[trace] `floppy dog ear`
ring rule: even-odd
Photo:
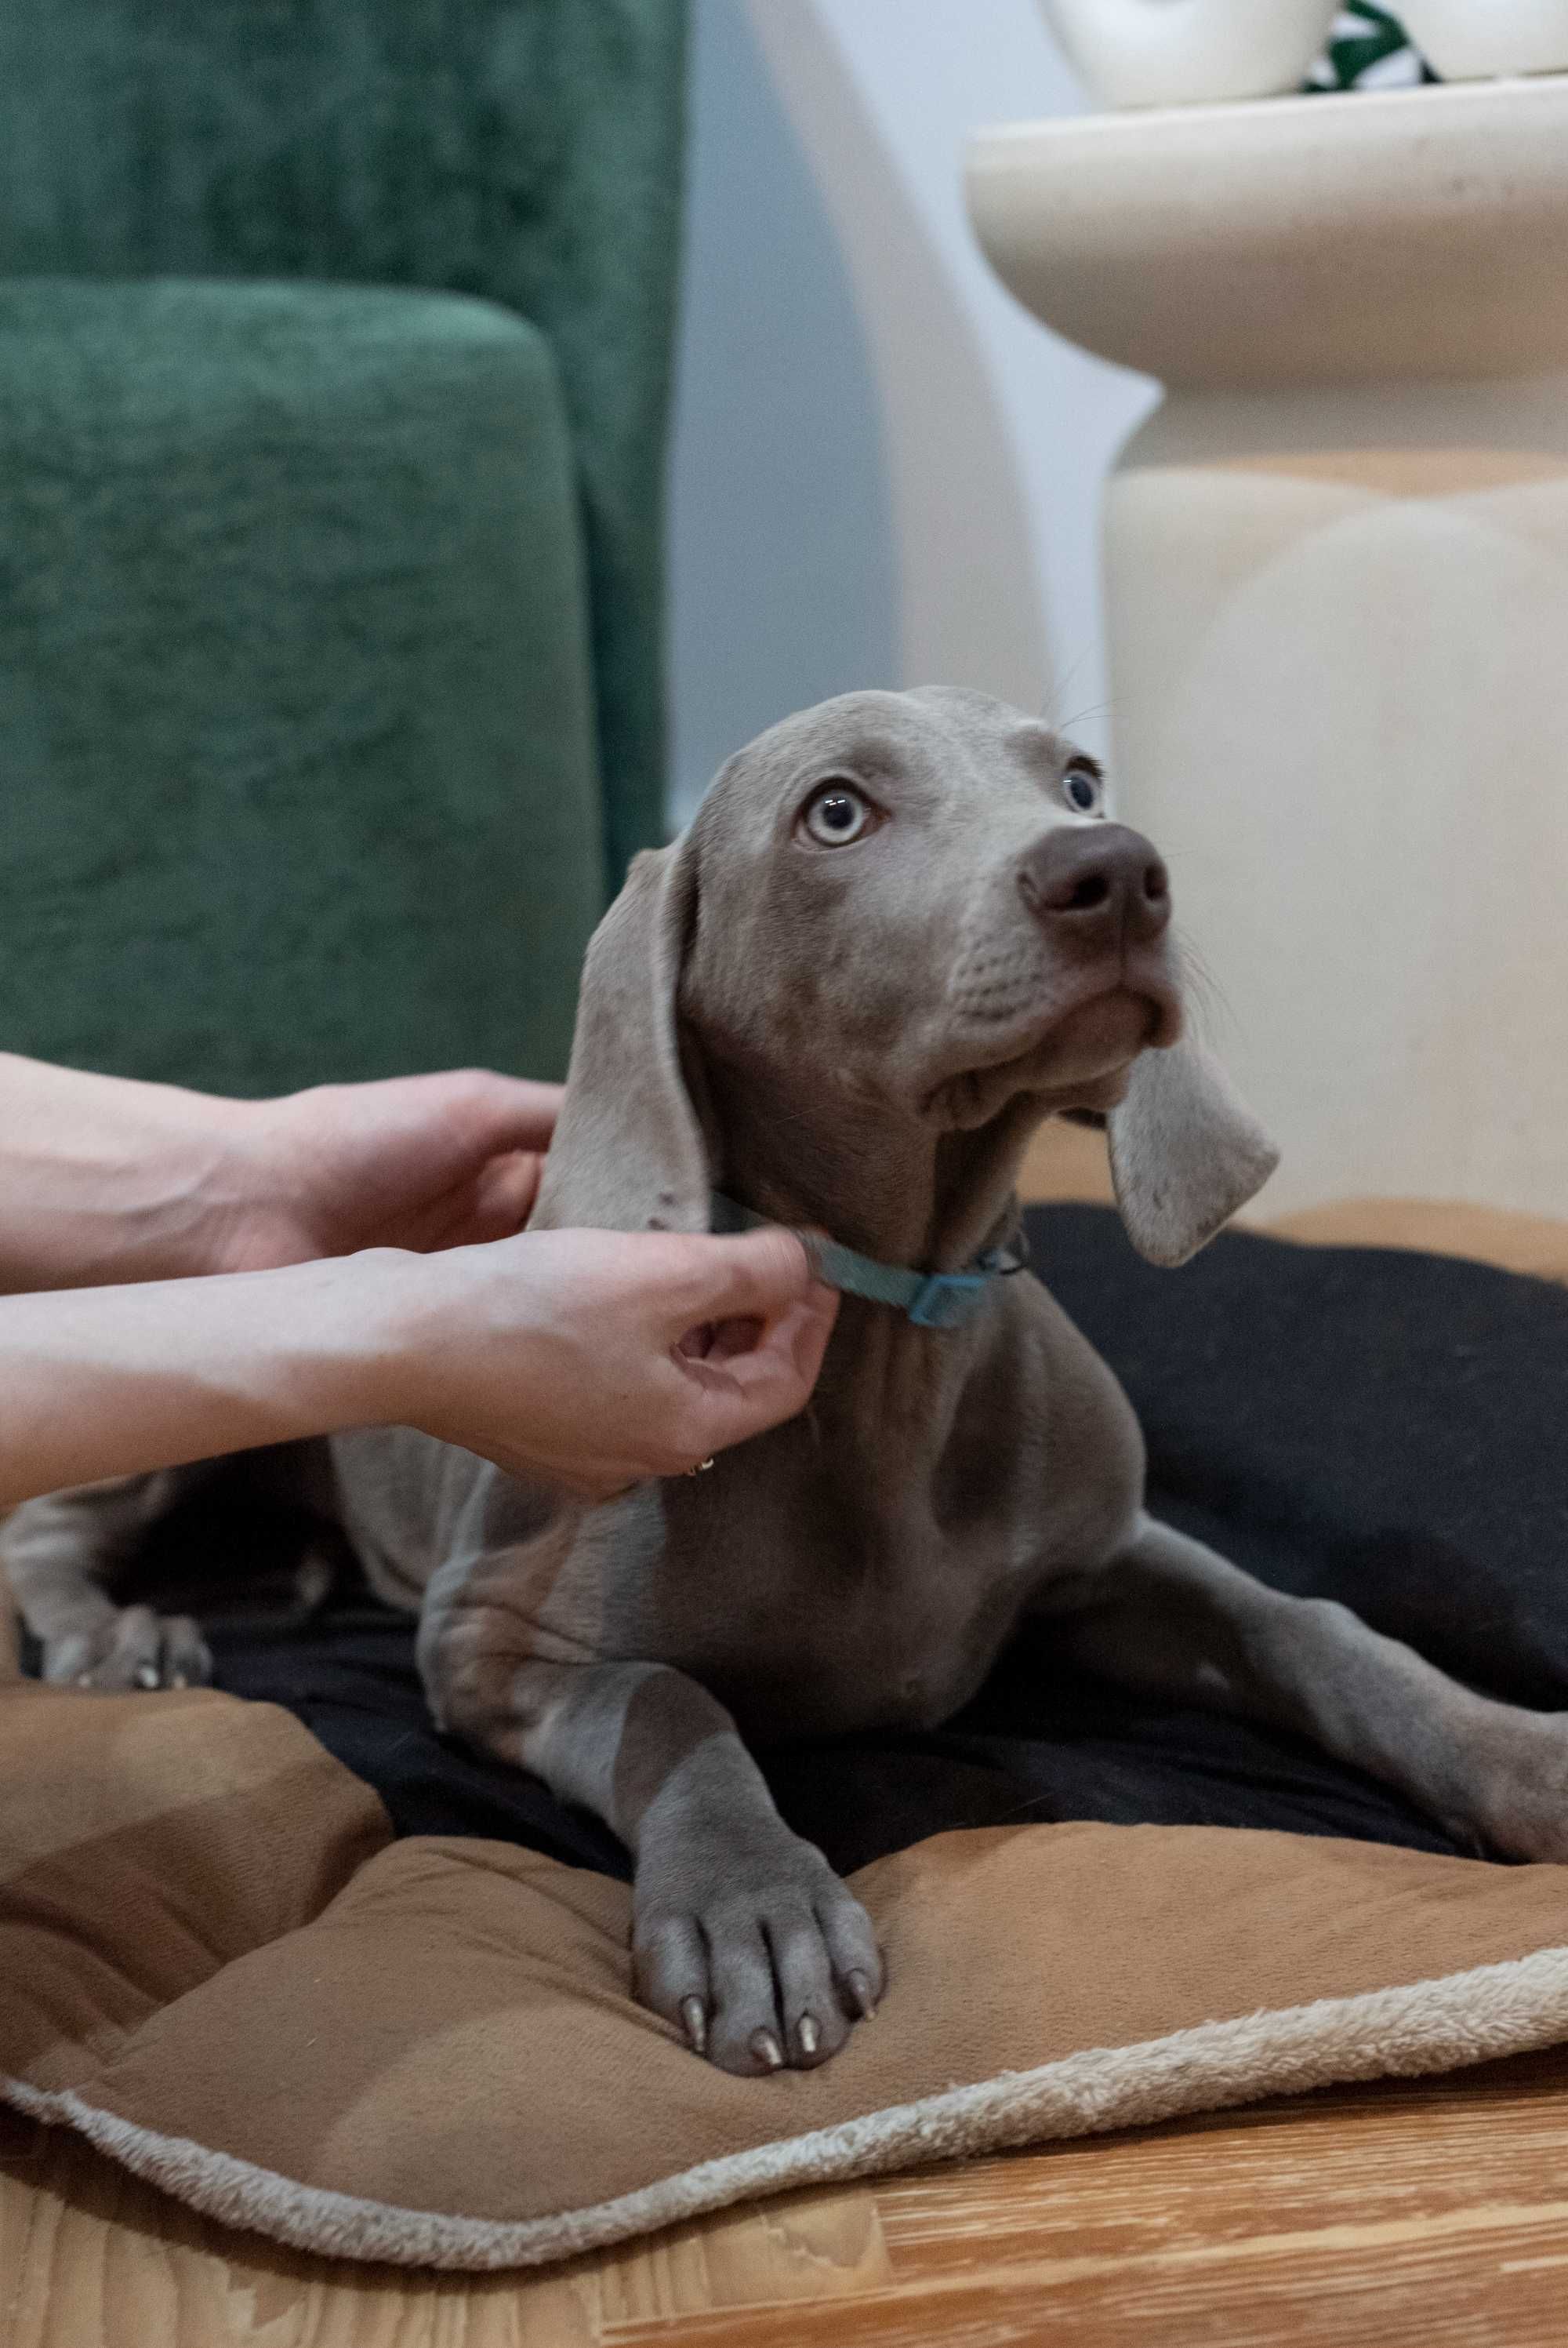
[[[682,1072],[677,1030],[677,997],[685,947],[695,913],[695,858],[685,842],[636,857],[626,883],[589,942],[566,1091],[529,1229],[588,1228],[706,1232],[711,1225],[707,1154]]]
[[[1137,1251],[1157,1265],[1175,1267],[1197,1251],[1237,1210],[1255,1195],[1277,1165],[1279,1153],[1238,1096],[1220,1065],[1204,1047],[1184,1039],[1167,1048],[1145,1051],[1134,1063],[1125,1099],[1106,1118],[1112,1183],[1124,1224]]]

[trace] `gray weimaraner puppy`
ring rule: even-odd
[[[464,1452],[400,1430],[354,1434],[296,1455],[384,1594],[421,1612],[417,1653],[436,1720],[599,1815],[633,1853],[636,1975],[643,2000],[726,2070],[754,2074],[826,2059],[883,1993],[883,1963],[866,1915],[817,1852],[784,1825],[744,1740],[942,1723],[969,1697],[1025,1613],[1047,1615],[1064,1657],[1121,1682],[1302,1729],[1490,1848],[1522,1856],[1568,1856],[1568,1731],[1562,1721],[1483,1701],[1336,1604],[1280,1597],[1143,1511],[1140,1430],[1115,1379],[1040,1284],[1002,1275],[1020,1152],[1049,1113],[1103,1116],[1119,1202],[1133,1242],[1157,1263],[1181,1262],[1260,1186],[1275,1155],[1212,1061],[1184,1036],[1165,870],[1149,842],[1105,817],[1096,766],[1035,719],[968,691],[851,694],[775,726],[730,762],[678,843],[641,859],[589,949],[567,1096],[534,1223],[705,1231],[721,1201],[820,1234],[823,1270],[847,1291],[814,1400],[796,1420],[722,1456],[709,1473],[645,1485],[596,1507],[528,1489]],[[37,1502],[12,1521],[5,1554],[50,1677],[122,1684],[202,1673],[195,1630],[114,1609],[101,1585],[178,1479],[159,1478]]]

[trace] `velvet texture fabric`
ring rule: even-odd
[[[661,492],[679,217],[686,0],[11,0],[0,15],[0,273],[282,277],[404,285],[484,295],[520,313],[547,336],[560,369],[585,515],[610,891],[632,851],[658,837],[662,816]]]
[[[544,1074],[565,1063],[580,954],[598,911],[600,842],[579,541],[567,427],[549,348],[533,327],[491,305],[445,295],[301,285],[106,284],[13,281],[0,288],[0,757],[6,814],[0,869],[0,1034],[40,1057],[244,1094],[476,1061]]]
[[[631,853],[662,836],[661,495],[679,213],[685,0],[19,0],[0,13],[0,278],[9,277],[0,434],[0,717],[8,818],[32,829],[26,870],[0,864],[6,1041],[112,1067],[245,1089],[480,1057],[548,1075],[564,1063],[577,956]],[[237,914],[238,880],[209,894],[216,868],[304,872],[358,936],[334,944],[265,882]],[[150,990],[189,972],[208,1001],[147,1029]],[[434,842],[452,798],[491,805],[462,849]],[[384,819],[366,839],[376,730],[385,736]],[[354,312],[348,288],[404,288],[407,309]],[[397,953],[368,946],[396,899],[410,911]],[[92,279],[144,281],[118,308],[93,306]],[[46,963],[61,932],[91,931],[70,971]],[[500,319],[431,295],[477,296],[513,314],[509,346]],[[145,952],[128,927],[130,862],[149,937]],[[177,299],[155,280],[242,281]],[[337,974],[344,993],[335,1015],[306,1000]],[[238,979],[236,927],[266,945]],[[455,1006],[446,968],[468,959],[469,986]],[[366,338],[382,343],[373,396],[364,379]],[[284,1027],[320,1015],[325,1043]],[[415,736],[430,797],[415,804]],[[449,885],[465,860],[488,885]],[[398,1016],[391,998],[410,987],[423,1004]],[[294,282],[292,328],[275,282]]]

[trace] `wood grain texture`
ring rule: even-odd
[[[800,2192],[528,2278],[412,2277],[286,2252],[200,2219],[128,2178],[70,2137],[14,2120],[0,2121],[0,2348],[1002,2348],[1048,2340],[1065,2348],[1254,2347],[1287,2341],[1328,2348],[1533,2348],[1568,2335],[1568,2049],[1438,2079],[1338,2092],[844,2189]]]

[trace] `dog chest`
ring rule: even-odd
[[[803,1507],[799,1489],[759,1509],[755,1491],[725,1493],[714,1470],[691,1490],[662,1487],[661,1540],[651,1545],[647,1510],[627,1551],[640,1551],[640,1570],[626,1577],[612,1631],[617,1651],[676,1665],[707,1685],[734,1714],[744,1734],[763,1737],[838,1733],[874,1725],[933,1725],[951,1715],[976,1686],[1018,1618],[1034,1581],[1018,1545],[999,1529],[946,1536],[925,1506],[877,1511],[844,1491],[830,1509],[820,1492]]]

